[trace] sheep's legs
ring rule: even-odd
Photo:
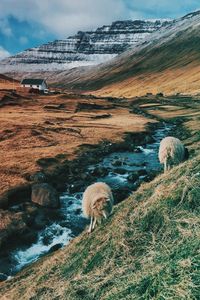
[[[168,168],[167,163],[167,159],[165,159],[164,164],[164,172],[166,172]]]
[[[91,233],[93,228],[93,217],[91,217],[91,220],[90,225],[88,231],[88,233]]]
[[[103,215],[105,219],[107,219],[107,215],[106,215],[105,211],[103,211]]]
[[[97,220],[95,217],[94,220],[92,227],[92,230],[94,230]]]

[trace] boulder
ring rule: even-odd
[[[44,183],[46,181],[46,177],[44,173],[40,172],[36,172],[35,174],[31,175],[30,179],[35,183]]]
[[[108,169],[104,167],[99,166],[94,169],[90,171],[90,173],[92,176],[99,177],[104,177],[108,175],[109,171]]]
[[[12,239],[20,234],[22,234],[26,231],[27,227],[27,226],[24,221],[24,214],[19,212],[16,213],[7,211],[8,210],[0,210],[0,249],[3,244],[8,242],[8,240]]]
[[[135,172],[130,173],[127,179],[129,180],[127,181],[133,182],[137,181],[139,179],[139,175],[140,176],[138,171],[133,171]]]
[[[115,167],[114,172],[118,174],[123,175],[127,173],[127,170],[126,170],[122,168],[116,168]]]
[[[63,244],[59,243],[57,244],[56,244],[50,248],[48,252],[49,254],[54,252],[58,250],[63,247]]]
[[[118,166],[122,166],[123,165],[123,161],[119,159],[115,160],[112,162],[112,165],[118,167]]]
[[[54,208],[59,208],[60,206],[60,201],[59,196],[57,192],[50,184],[46,183],[40,183],[32,185],[32,191],[31,198],[32,202],[37,204],[43,207]]]
[[[0,282],[7,280],[8,276],[6,274],[2,273],[0,273]]]

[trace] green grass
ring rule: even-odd
[[[122,203],[115,207],[113,214],[108,221],[100,226],[90,235],[84,233],[63,250],[57,252],[44,258],[32,266],[26,269],[14,280],[3,284],[0,292],[8,297],[7,299],[84,299],[88,300],[97,299],[115,300],[130,299],[146,300],[151,299],[167,300],[186,299],[200,299],[200,220],[199,216],[200,210],[200,155],[189,161],[158,177],[150,183],[142,185],[139,190]]]

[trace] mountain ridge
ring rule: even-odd
[[[75,69],[70,72],[66,71],[58,74],[54,73],[54,80],[51,81],[51,74],[48,79],[57,86],[94,92],[96,95],[120,97],[127,97],[140,96],[146,93],[151,93],[155,94],[161,92],[168,94],[185,93],[199,93],[200,79],[199,73],[200,65],[199,47],[200,11],[193,14],[186,15],[167,27],[155,32],[141,43],[136,45],[134,48],[123,53],[119,56],[104,64],[99,65],[95,68]]]
[[[116,21],[109,25],[105,25],[96,29],[95,31],[79,31],[74,35],[62,40],[57,40],[44,44],[40,46],[28,49],[18,54],[3,60],[0,62],[1,72],[7,72],[16,70],[21,71],[19,70],[25,71],[30,70],[34,71],[41,70],[61,70],[80,66],[93,65],[104,62],[114,57],[140,42],[146,37],[156,30],[169,25],[172,21],[162,20],[164,21],[158,20],[151,21],[145,20],[128,20],[124,21]]]

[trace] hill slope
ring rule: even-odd
[[[4,299],[105,299],[113,300],[130,299],[199,299],[199,246],[200,226],[199,222],[200,176],[200,155],[167,173],[158,177],[152,182],[144,185],[127,200],[116,207],[112,217],[108,219],[107,223],[101,226],[90,235],[84,233],[63,250],[59,250],[56,254],[50,255],[25,270],[13,280],[6,282],[0,286],[0,293]]]
[[[100,65],[95,68],[83,69],[81,73],[79,68],[68,72],[60,73],[54,76],[54,81],[56,85],[83,90],[99,90],[95,94],[102,95],[118,96],[130,97],[143,95],[148,92],[156,93],[161,91],[170,94],[181,92],[186,93],[199,93],[200,77],[199,73],[200,65],[200,48],[199,43],[200,33],[200,11],[186,16],[176,21],[167,27],[153,33],[150,39],[147,39],[144,43],[140,44],[132,50],[126,52],[106,64]]]

